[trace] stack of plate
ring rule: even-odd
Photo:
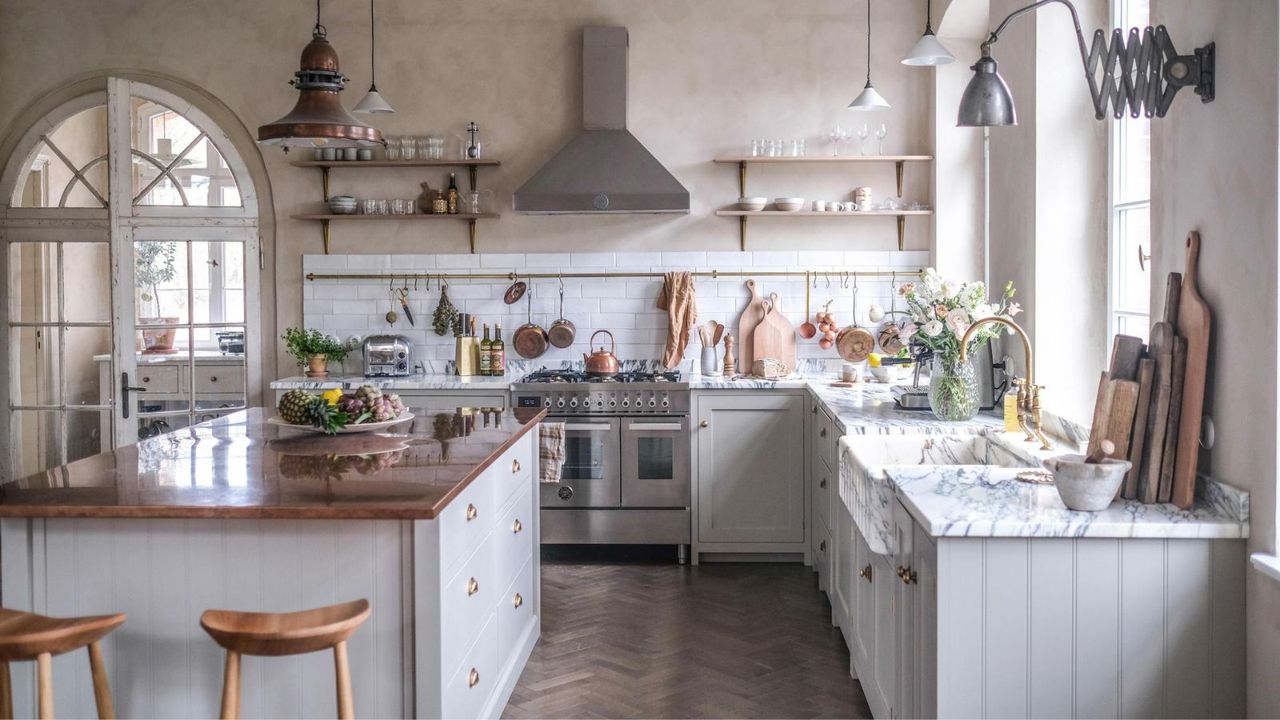
[[[357,199],[351,196],[336,196],[329,199],[328,204],[331,213],[344,215],[347,214],[353,214],[357,212]]]

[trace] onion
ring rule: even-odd
[[[819,344],[822,349],[827,350],[831,349],[834,345],[833,341],[828,339],[825,337],[819,341]]]

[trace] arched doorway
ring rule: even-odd
[[[0,184],[0,269],[7,280],[6,302],[0,304],[0,320],[7,333],[7,351],[0,360],[8,409],[0,429],[12,450],[0,476],[19,477],[242,408],[259,380],[259,245],[257,196],[249,171],[227,134],[200,109],[175,93],[132,79],[107,77],[100,86],[57,106],[29,128],[8,156]]]

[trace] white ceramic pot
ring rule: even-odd
[[[1114,500],[1126,473],[1132,465],[1128,460],[1107,459],[1100,463],[1093,464],[1084,462],[1085,457],[1077,454],[1060,456],[1044,460],[1044,465],[1055,477],[1055,485],[1064,504],[1072,510],[1095,512],[1106,509]]]

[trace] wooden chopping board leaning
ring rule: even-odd
[[[795,369],[796,361],[796,345],[794,328],[791,323],[781,312],[778,305],[779,299],[777,293],[772,293],[764,303],[764,315],[753,331],[753,358],[752,374],[768,377],[778,377],[792,373]],[[756,363],[766,363],[758,373]],[[776,367],[768,361],[773,361],[777,363]]]
[[[738,366],[745,373],[749,373],[752,367],[754,342],[753,335],[755,329],[764,317],[764,300],[759,293],[754,279],[749,279],[744,283],[749,293],[749,299],[739,318],[737,339],[738,357]]]
[[[1177,333],[1186,340],[1186,355],[1172,484],[1172,502],[1182,508],[1189,508],[1194,501],[1196,474],[1199,456],[1199,443],[1207,375],[1208,353],[1212,321],[1210,308],[1200,295],[1198,284],[1198,259],[1201,241],[1198,232],[1193,231],[1188,235],[1186,262],[1177,319]]]

